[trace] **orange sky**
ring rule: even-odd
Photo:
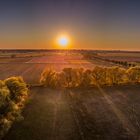
[[[108,49],[115,50],[140,50],[140,42],[139,37],[138,35],[133,33],[134,34],[129,35],[125,34],[118,35],[120,34],[115,34],[115,36],[112,32],[112,36],[109,34],[100,34],[96,32],[94,36],[86,34],[84,35],[89,37],[86,37],[85,38],[83,34],[79,36],[77,35],[79,34],[73,34],[75,35],[70,34],[68,35],[69,37],[70,42],[69,49],[94,49],[98,50],[102,49],[104,50]],[[56,39],[59,35],[59,33],[54,34],[50,35],[50,37],[49,38],[43,34],[43,35],[28,34],[24,34],[17,36],[5,35],[7,36],[0,36],[0,44],[1,48],[12,49],[57,49],[62,49],[61,46],[58,45],[56,41]]]
[[[68,35],[71,41],[69,48],[74,49],[101,49],[105,50],[109,49],[114,50],[140,50],[140,1],[127,0],[127,2],[124,0],[107,0],[107,2],[104,0],[40,0],[25,0],[15,1],[7,0],[1,2],[0,7],[0,49],[56,49],[58,46],[54,43],[57,37],[64,33]]]

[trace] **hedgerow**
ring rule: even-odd
[[[54,87],[52,88],[61,87],[85,87],[94,86],[101,85],[99,86],[112,85],[116,85],[132,83],[140,83],[140,67],[133,67],[126,69],[121,67],[115,66],[117,67],[99,67],[97,66],[93,69],[74,68],[65,68],[60,72],[59,73],[53,70],[49,69],[44,70],[42,74],[41,75],[40,83],[47,87]]]
[[[2,81],[0,79],[0,140],[9,129],[13,123],[14,121],[22,119],[21,112],[23,107],[24,107],[26,99],[27,99],[28,95],[28,91],[27,87],[25,83],[21,77],[12,77]]]

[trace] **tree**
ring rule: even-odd
[[[127,74],[129,82],[135,83],[140,82],[140,67],[136,66],[137,67],[131,67],[127,70]]]
[[[85,70],[82,75],[81,83],[80,86],[87,87],[89,87],[92,83],[92,77],[93,79],[92,75],[92,71],[90,70]]]
[[[50,88],[54,87],[52,88],[56,87],[58,81],[57,78],[58,78],[57,74],[54,70],[50,69],[46,69],[46,71],[45,69],[41,75],[40,83],[46,86],[47,87],[52,87]]]
[[[100,67],[97,66],[93,69],[92,73],[93,79],[93,83],[96,85],[103,85],[107,83],[106,78],[106,71],[107,71],[105,67]]]
[[[16,56],[16,54],[12,54],[11,57],[11,58],[15,58]]]
[[[107,78],[107,82],[109,85],[118,84],[124,83],[126,80],[126,72],[124,68],[116,67],[109,67],[111,68],[107,68],[107,72],[106,76]]]
[[[80,85],[78,84],[80,84],[82,79],[80,78],[82,78],[83,70],[82,68],[74,68],[76,69],[72,68],[64,68],[61,73],[60,72],[61,78],[60,79],[62,84],[63,84],[64,87],[76,87]]]
[[[9,78],[4,81],[6,85],[10,91],[10,98],[13,100],[18,101],[19,97],[22,96],[27,96],[28,91],[26,83],[25,83],[21,77],[12,77],[10,78]]]
[[[0,80],[0,113],[3,114],[5,110],[6,107],[8,106],[10,98],[10,91],[9,90],[3,81]]]

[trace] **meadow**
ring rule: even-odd
[[[104,51],[99,52],[95,51],[66,51],[59,51],[41,51],[25,52],[20,55],[21,52],[15,53],[17,55],[11,58],[11,52],[0,58],[0,79],[4,81],[10,77],[17,77],[21,76],[26,84],[29,91],[30,92],[28,102],[21,111],[24,118],[23,120],[14,122],[7,134],[2,138],[5,140],[69,140],[91,140],[95,139],[100,140],[119,140],[117,139],[126,140],[139,140],[140,136],[140,93],[139,95],[140,87],[140,70],[138,65],[136,62],[137,57],[139,57],[139,53],[133,52],[130,53],[126,52],[108,52]],[[127,65],[124,63],[120,63],[122,57],[126,57]],[[131,63],[135,63],[135,67],[129,64],[132,59]],[[114,56],[118,55],[114,60]],[[111,57],[111,61],[107,60]],[[119,60],[119,64],[115,62]]]

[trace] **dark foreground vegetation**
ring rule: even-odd
[[[95,68],[91,70],[91,69],[76,68],[64,68],[61,72],[57,72],[51,69],[46,69],[41,75],[40,83],[47,87],[53,87],[51,88],[62,87],[69,87],[67,88],[74,87],[85,87],[87,88],[93,86],[98,86],[113,85],[128,84],[132,84],[139,83],[140,81],[140,67],[133,67],[126,69],[119,67],[100,67],[96,66]]]
[[[21,77],[12,77],[0,82],[0,140],[9,129],[15,120],[16,121],[22,119],[21,112],[24,106],[26,100],[28,96],[28,90],[25,83]]]

